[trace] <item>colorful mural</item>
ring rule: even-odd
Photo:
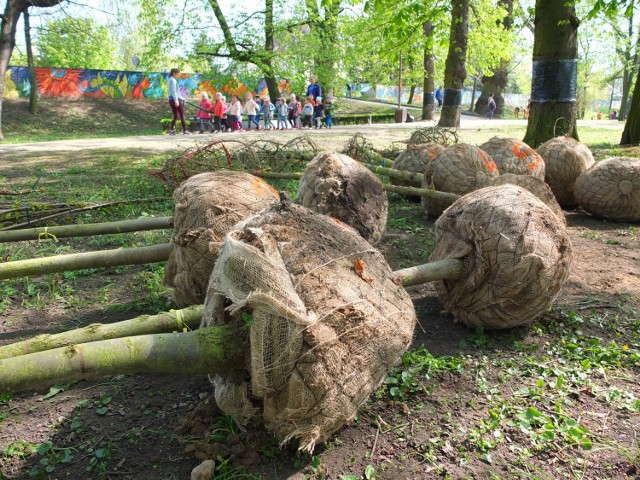
[[[128,71],[114,71],[35,67],[39,93],[42,98],[100,98],[123,99],[166,98],[168,73],[148,73]],[[238,79],[227,80],[201,74],[182,74],[178,81],[178,85],[185,98],[197,98],[204,90],[212,96],[219,91],[226,95],[238,94],[243,95],[249,92],[255,92],[263,96],[267,95],[266,81],[262,80],[258,83],[248,81],[244,83]],[[28,67],[9,67],[5,87],[5,97],[19,96],[28,97],[31,90]],[[281,93],[286,94],[290,92],[290,85],[286,80],[282,80],[279,85]]]

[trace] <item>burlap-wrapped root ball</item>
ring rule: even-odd
[[[394,163],[393,168],[398,170],[423,174],[431,161],[444,150],[445,147],[437,143],[433,142],[424,144],[408,144],[406,150],[400,153]],[[390,182],[394,185],[417,187],[421,187],[421,182],[415,183],[397,179],[392,177]],[[419,203],[422,197],[413,195],[401,195],[410,201]]]
[[[591,168],[580,175],[576,181],[574,193],[577,201],[584,210],[595,216],[621,222],[640,222],[640,159],[619,157],[608,159],[597,163]]]
[[[352,226],[370,243],[375,243],[381,238],[386,228],[388,209],[388,201],[386,192],[380,180],[364,166],[345,154],[323,152],[319,154],[308,164],[299,183],[298,198],[302,205],[316,212],[334,217]]]
[[[260,418],[282,443],[298,438],[300,449],[309,451],[354,417],[359,406],[385,379],[389,369],[397,363],[410,343],[416,321],[414,307],[406,291],[394,282],[394,276],[382,255],[350,227],[330,217],[314,213],[302,206],[286,203],[266,210],[238,225],[227,236],[211,278],[202,325],[236,324],[240,331],[247,331],[248,343],[245,365],[231,366],[227,374],[212,377],[218,406],[241,423]]]
[[[570,238],[564,225],[546,205],[531,193],[518,186],[508,184],[478,190],[459,199],[446,210],[435,223],[435,247],[429,260],[433,261],[448,258],[464,258],[467,274],[460,280],[443,280],[435,283],[436,291],[445,308],[459,321],[470,327],[481,327],[498,329],[530,324],[548,309],[568,276],[572,255]]]
[[[519,175],[528,175],[543,179],[545,176],[545,167],[544,162],[538,153],[533,149],[522,141],[513,138],[505,137],[495,136],[480,146],[482,150],[489,154],[496,164],[501,175],[508,173]]]
[[[566,225],[566,218],[562,209],[558,203],[549,186],[542,179],[527,175],[517,175],[509,173],[507,174],[502,174],[493,181],[492,185],[497,186],[507,184],[517,185],[527,190],[532,193],[537,197],[551,209],[562,223]]]
[[[456,144],[448,147],[429,164],[424,174],[422,188],[431,189],[462,195],[487,186],[499,175],[499,171],[493,159],[485,152],[478,147],[466,144]],[[436,198],[422,197],[422,203],[428,217],[436,218],[450,205]]]
[[[210,275],[224,237],[237,222],[279,201],[278,193],[262,179],[246,173],[231,171],[218,171],[195,175],[182,183],[174,192],[175,209],[174,218],[175,235],[172,240],[174,247],[165,267],[163,284],[172,287],[174,299],[181,307],[203,303]]]
[[[545,165],[545,181],[550,187],[560,205],[564,208],[571,208],[576,206],[577,202],[574,197],[574,184],[576,180],[583,172],[592,167],[595,163],[591,152],[587,146],[570,137],[563,136],[550,139],[537,149],[538,154],[543,158]]]

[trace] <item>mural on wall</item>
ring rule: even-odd
[[[166,98],[168,73],[148,73],[128,71],[114,71],[35,67],[39,95],[43,98],[70,98],[157,99]],[[236,79],[221,79],[201,74],[182,74],[178,80],[178,87],[185,98],[198,98],[201,92],[205,91],[213,96],[219,91],[226,95],[237,94],[243,96],[248,92],[254,92],[262,96],[268,95],[265,79],[257,83],[248,81],[244,83]],[[5,87],[5,97],[28,97],[31,90],[28,67],[9,67]],[[290,83],[283,79],[279,86],[281,94],[290,93]]]

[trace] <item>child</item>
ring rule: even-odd
[[[514,109],[514,115],[516,119],[519,119],[520,109],[517,105]]]
[[[200,107],[205,110],[198,110],[197,115],[199,119],[200,123],[199,133],[202,134],[206,126],[209,126],[210,133],[214,133],[214,126],[211,120],[211,115],[210,111],[212,108],[207,92],[202,92],[201,95]]]
[[[248,118],[247,126],[247,130],[250,131],[252,124],[256,124],[256,130],[259,130],[260,124],[259,126],[259,121],[256,121],[256,114],[258,110],[258,105],[250,93],[247,93],[246,98],[246,102],[244,108]]]
[[[223,132],[229,132],[231,131],[230,126],[230,122],[228,118],[228,112],[230,108],[230,104],[228,104],[226,99],[223,95],[222,98],[223,103],[224,107],[224,110],[221,119],[221,128]]]
[[[274,107],[271,103],[269,97],[266,97],[263,102],[263,105],[261,111],[264,123],[264,129],[269,130],[273,128],[272,122],[271,124],[274,108]]]
[[[232,101],[228,113],[229,120],[231,129],[235,131],[242,131],[241,121],[242,109],[242,105],[237,94],[232,94]]]
[[[257,105],[256,109],[256,113],[255,122],[257,126],[257,130],[261,130],[262,128],[260,125],[261,114],[262,112],[263,102],[259,95],[255,95],[254,100]]]
[[[297,99],[296,94],[291,94],[290,99],[288,110],[288,119],[290,123],[292,128],[300,128],[299,116],[300,114],[301,106]]]
[[[216,94],[216,99],[213,110],[214,111],[215,133],[222,131],[222,119],[223,119],[226,106],[225,105],[222,94],[218,91]]]
[[[287,115],[288,109],[285,98],[279,98],[276,105],[277,119],[277,128],[280,130],[287,130]]]
[[[322,118],[324,109],[324,105],[322,103],[322,98],[320,97],[316,97],[316,104],[314,108],[315,125],[315,129],[322,128]]]
[[[306,97],[302,111],[303,117],[303,126],[307,126],[308,128],[312,128],[312,120],[314,112],[314,107],[309,98],[310,97]]]
[[[332,118],[334,106],[331,96],[327,96],[326,101],[324,105],[325,120],[325,124],[327,128],[331,128],[332,126]]]

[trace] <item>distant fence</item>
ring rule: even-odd
[[[166,98],[168,74],[155,72],[148,73],[128,71],[114,71],[85,69],[55,68],[35,67],[39,95],[44,98],[99,98],[122,99],[155,99]],[[212,95],[219,91],[226,95],[238,94],[244,96],[248,91],[263,96],[268,95],[266,81],[256,82],[222,79],[210,75],[198,74],[182,74],[178,79],[178,87],[186,99],[199,96],[201,92],[205,91]],[[27,67],[19,66],[10,66],[5,77],[5,97],[28,97],[32,88]],[[280,80],[279,87],[282,94],[290,91],[290,83],[286,80]]]

